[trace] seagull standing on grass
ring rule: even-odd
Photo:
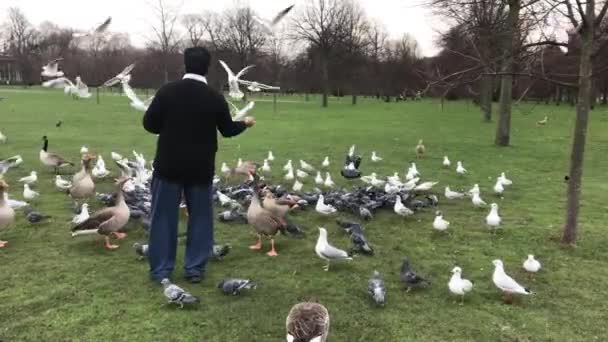
[[[456,172],[459,174],[463,175],[467,173],[468,171],[464,168],[462,163],[461,161],[457,161],[457,165]]]
[[[529,295],[533,293],[530,290],[518,284],[515,280],[505,273],[502,260],[492,260],[495,268],[492,279],[496,287],[502,291],[505,294],[504,301],[509,304],[512,303],[512,295],[514,294]]]
[[[452,200],[456,199],[460,199],[464,198],[465,194],[460,192],[452,191],[449,186],[446,186],[444,195],[447,199]]]
[[[449,161],[447,154],[446,157],[445,155],[443,161],[442,165],[446,168],[449,168],[451,165],[450,159]]]
[[[331,165],[330,164],[329,158],[330,157],[326,156],[322,163],[322,167],[327,168]]]
[[[293,167],[292,160],[288,160],[288,162],[284,165],[283,170],[286,171],[293,170]]]
[[[269,151],[268,154],[267,159],[269,162],[273,162],[275,159],[275,158],[272,151]]]
[[[326,271],[329,271],[330,265],[331,260],[352,260],[346,251],[337,248],[329,244],[327,238],[327,232],[325,228],[319,227],[319,236],[315,247],[315,251],[318,256],[322,259],[327,260],[327,265],[322,268]]]
[[[32,200],[40,196],[41,195],[37,192],[31,189],[27,183],[24,185],[23,195],[24,199],[28,200]]]
[[[60,191],[64,191],[70,189],[72,186],[72,182],[69,181],[64,179],[59,175],[56,175],[55,184],[55,185]]]
[[[442,232],[447,230],[450,224],[450,222],[444,219],[441,211],[436,211],[436,216],[433,222],[433,228],[438,231]]]
[[[324,184],[324,180],[322,176],[320,171],[318,171],[316,176],[315,179],[315,184],[320,186]]]
[[[75,215],[72,220],[72,224],[78,225],[87,220],[90,216],[87,203],[83,203],[81,207],[80,213]]]
[[[323,215],[329,215],[333,214],[337,212],[336,208],[328,204],[324,204],[324,197],[323,195],[319,195],[315,209],[317,212]]]
[[[474,206],[479,208],[480,207],[487,205],[487,203],[482,199],[478,193],[473,193],[472,200],[472,202]]]
[[[299,192],[301,191],[303,187],[303,183],[296,179],[292,187],[292,190],[295,192]]]
[[[19,179],[19,182],[30,185],[36,183],[38,179],[36,171],[31,171],[29,176],[23,177]]]
[[[504,190],[504,187],[502,182],[500,178],[498,178],[495,185],[494,185],[493,189],[495,193],[495,194],[499,195],[503,194]]]
[[[489,214],[487,215],[486,219],[486,223],[488,227],[494,231],[499,228],[499,227],[501,223],[501,218],[498,213],[498,206],[496,203],[492,203],[491,206],[491,210]]]
[[[326,172],[326,177],[324,182],[324,186],[328,188],[333,188],[335,185],[334,181],[333,181],[329,172]]]
[[[530,254],[524,262],[523,264],[523,268],[530,274],[534,274],[538,272],[541,268],[541,264],[539,261],[535,259],[534,255]]]
[[[413,211],[402,204],[401,196],[398,193],[396,196],[396,201],[394,207],[394,211],[397,215],[405,217],[413,215],[414,213]]]
[[[503,186],[509,186],[513,184],[513,182],[509,179],[506,176],[505,172],[502,172],[498,179],[499,179]]]
[[[383,160],[383,158],[379,157],[376,152],[377,151],[372,151],[371,161],[374,162],[378,162]]]
[[[269,173],[271,172],[271,168],[269,164],[268,159],[264,159],[264,162],[262,167],[262,171],[265,173]]]
[[[461,301],[460,305],[464,305],[464,297],[466,293],[472,291],[473,286],[472,282],[466,279],[461,278],[462,269],[457,266],[452,269],[452,276],[448,284],[448,287],[451,293],[461,296]]]

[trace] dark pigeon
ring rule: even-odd
[[[400,274],[400,278],[402,282],[406,285],[408,293],[412,288],[417,288],[423,286],[432,284],[431,282],[420,276],[416,272],[416,271],[411,268],[408,258],[403,258],[403,263],[401,267]]]
[[[363,219],[367,221],[368,221],[374,218],[370,210],[362,206],[360,207],[359,208],[359,216]]]
[[[46,221],[52,217],[36,211],[32,211],[34,210],[28,206],[24,211],[26,215],[26,220],[31,224],[37,224],[42,223]]]
[[[141,260],[148,257],[148,244],[144,244],[137,242],[135,242],[133,246],[134,249],[136,254],[138,255],[140,260]]]
[[[222,222],[232,222],[243,223],[247,223],[247,219],[246,216],[237,209],[234,209],[230,210],[224,211],[218,214],[218,219]]]
[[[228,255],[231,249],[231,245],[229,244],[214,244],[212,248],[212,257],[216,258],[216,259],[221,261],[224,257]]]
[[[222,290],[226,294],[239,295],[242,290],[256,289],[257,285],[253,282],[247,279],[228,278],[220,281],[217,287]]]

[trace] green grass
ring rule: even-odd
[[[360,99],[358,106],[350,106],[350,99],[334,100],[326,111],[313,102],[304,102],[303,97],[287,98],[274,114],[271,101],[256,103],[257,126],[234,140],[222,139],[217,161],[234,164],[237,158],[261,160],[270,148],[274,151],[273,178],[280,183],[286,159],[304,159],[318,166],[325,155],[330,155],[333,178],[342,186],[350,186],[338,173],[346,148],[355,143],[364,157],[363,174],[402,172],[414,156],[413,149],[419,137],[424,139],[429,156],[417,164],[425,179],[440,181],[439,193],[446,184],[461,190],[479,182],[484,199],[499,202],[505,230],[493,238],[483,225],[487,210],[475,210],[469,201],[447,202],[441,197],[440,208],[451,223],[449,234],[437,234],[431,228],[433,209],[402,220],[389,211],[379,213],[372,222],[365,224],[367,237],[378,253],[372,257],[358,257],[350,264],[337,264],[326,274],[314,252],[318,226],[327,226],[332,244],[347,248],[349,239],[334,223],[334,218],[320,217],[313,212],[295,214],[294,220],[307,228],[309,235],[303,240],[277,238],[278,257],[273,259],[247,248],[255,239],[251,227],[216,223],[216,241],[232,243],[234,251],[222,262],[211,262],[203,285],[185,286],[203,299],[199,308],[182,310],[166,306],[159,287],[148,280],[148,263],[137,261],[130,244],[144,239],[144,232],[135,224],[117,251],[106,251],[98,239],[69,237],[70,200],[54,189],[51,173],[40,165],[38,158],[42,134],[50,137],[50,149],[76,161],[83,143],[109,160],[110,150],[129,155],[134,148],[152,159],[156,139],[141,128],[141,114],[131,109],[124,98],[103,95],[100,106],[92,101],[72,101],[60,92],[0,90],[0,95],[9,99],[0,102],[0,130],[10,137],[9,144],[0,145],[1,158],[20,153],[26,162],[6,175],[14,198],[22,197],[17,179],[36,169],[41,174],[37,189],[43,194],[34,207],[54,216],[54,223],[30,227],[19,212],[17,224],[0,235],[11,243],[0,252],[0,341],[137,341],[280,341],[284,339],[284,319],[291,306],[301,300],[317,300],[327,306],[331,314],[331,341],[582,341],[606,339],[608,260],[606,229],[608,115],[603,107],[592,112],[588,136],[578,247],[564,250],[556,241],[564,220],[565,184],[574,114],[572,106],[531,106],[513,113],[512,147],[493,147],[494,124],[481,123],[478,108],[463,102],[447,103],[443,113],[436,102],[385,103]],[[511,306],[502,304],[500,294],[491,282],[492,259],[503,258],[507,272],[537,292]],[[433,287],[407,294],[398,282],[399,259],[406,254],[418,270],[434,279]],[[464,276],[476,284],[464,306],[456,305],[446,286],[453,265],[462,266]],[[251,278],[260,283],[257,291],[238,297],[224,296],[214,287],[219,279],[230,276]],[[388,287],[387,306],[377,309],[366,296],[367,280],[375,268],[383,274]],[[545,267],[534,281],[527,281],[520,267],[527,253],[536,254]],[[494,179],[503,170],[515,183],[500,200],[490,194]],[[461,159],[470,173],[464,177],[440,167],[444,153],[454,162]],[[370,150],[377,150],[386,160],[373,166],[369,161]],[[538,129],[534,123],[548,113],[549,125]],[[98,184],[98,191],[112,190],[109,180]],[[173,275],[181,285],[181,266]],[[56,120],[64,120],[61,130],[54,127]],[[180,246],[178,265],[182,262],[183,250]],[[310,179],[304,189],[312,189]]]

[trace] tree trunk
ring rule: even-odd
[[[328,59],[326,55],[322,53],[321,56],[322,88],[322,107],[328,107],[329,82],[328,63]]]
[[[357,103],[357,95],[352,95],[352,105],[356,105]]]
[[[590,103],[592,63],[591,58],[593,39],[593,28],[595,24],[595,0],[587,0],[586,7],[585,24],[581,36],[581,48],[579,77],[578,100],[576,112],[576,117],[573,140],[571,153],[570,168],[567,195],[567,202],[566,221],[563,232],[561,242],[565,244],[575,244],[577,236],[577,225],[580,205],[581,182],[583,171],[583,164]]]
[[[508,17],[509,23],[505,39],[505,44],[504,57],[502,68],[503,74],[501,78],[501,86],[499,102],[499,116],[496,133],[495,144],[499,146],[508,146],[510,142],[511,110],[512,102],[513,77],[510,73],[512,74],[515,49],[515,33],[518,27],[520,7],[520,0],[509,0],[509,13]]]
[[[480,99],[480,105],[482,112],[482,120],[486,122],[491,122],[492,116],[492,100],[493,84],[493,80],[491,75],[484,75],[481,80]],[[491,70],[486,70],[486,72],[491,72]]]

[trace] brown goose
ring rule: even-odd
[[[279,217],[283,218],[287,217],[288,211],[297,206],[297,201],[284,197],[277,199],[272,192],[268,191],[264,191],[264,199],[262,204],[264,208],[268,210]]]
[[[61,167],[69,166],[74,166],[75,165],[58,154],[49,152],[48,151],[48,140],[47,136],[43,136],[43,144],[42,148],[39,153],[39,158],[43,165],[54,168],[55,173],[57,173],[57,169]]]
[[[126,238],[126,234],[119,232],[127,223],[130,217],[130,211],[124,199],[122,188],[124,184],[129,178],[117,179],[117,196],[115,206],[102,209],[96,212],[85,221],[78,225],[72,228],[72,236],[98,234],[105,236],[105,248],[113,250],[120,246],[110,244],[110,235],[114,235],[118,239]]]
[[[292,307],[286,319],[287,341],[290,342],[326,342],[329,333],[330,323],[330,319],[328,311],[323,305],[316,303],[305,302],[296,304]]]
[[[9,186],[8,187],[7,183],[0,179],[0,231],[5,229],[14,223],[15,219],[15,214],[14,210],[10,207],[5,199],[4,195]],[[7,241],[0,240],[0,248],[4,247],[9,242]]]
[[[92,176],[92,162],[95,157],[89,154],[85,154],[82,158],[82,167],[80,171],[73,176],[72,185],[68,193],[73,197],[71,198],[80,199],[87,198],[93,195],[95,191],[95,185]]]
[[[286,222],[280,217],[273,213],[269,210],[262,207],[258,193],[258,185],[257,183],[258,177],[254,175],[254,188],[252,200],[247,212],[247,217],[248,223],[254,227],[258,235],[258,242],[248,248],[258,250],[262,248],[262,235],[271,238],[271,249],[266,255],[273,257],[278,255],[275,249],[274,240],[274,236],[280,231],[285,234],[286,226]]]

